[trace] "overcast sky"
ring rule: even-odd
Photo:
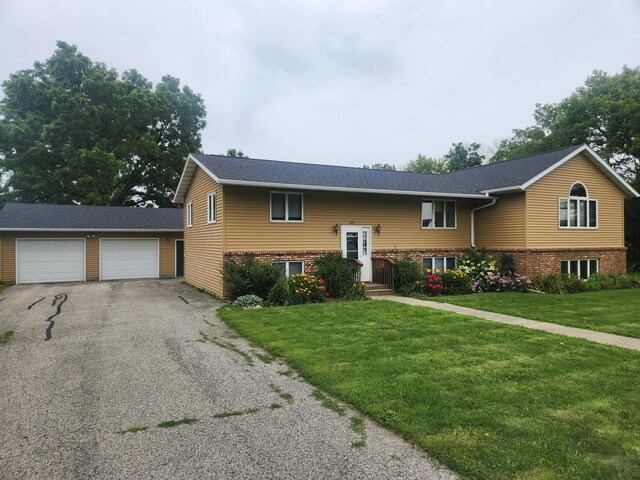
[[[395,1],[377,0],[223,1],[49,0],[0,0],[0,80],[51,55],[57,39],[76,44],[84,54],[119,70],[135,68],[155,83],[165,74],[172,74],[204,97],[208,113],[202,148],[207,153],[220,153],[233,146],[252,157],[359,166],[379,161],[402,165],[419,153],[437,157],[445,153],[452,142],[478,142],[489,145],[511,134],[511,129],[532,125],[535,104],[555,102],[569,95],[595,69],[616,73],[625,65],[640,66],[640,0],[464,0]]]

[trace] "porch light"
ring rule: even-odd
[[[339,227],[340,226],[336,223],[333,227],[333,230],[336,236],[338,235]]]
[[[381,226],[379,223],[375,228],[375,230],[378,236],[380,235],[381,231]]]

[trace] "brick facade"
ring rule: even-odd
[[[598,259],[600,273],[626,273],[626,248],[621,248],[576,249],[530,250],[487,250],[498,264],[503,253],[513,256],[516,271],[520,274],[533,278],[540,276],[555,274],[560,274],[560,260]],[[314,273],[313,261],[318,257],[330,252],[331,251],[288,251],[266,252],[229,252],[224,254],[225,260],[231,260],[238,261],[248,254],[254,255],[258,260],[271,262],[284,261],[304,261],[304,272],[310,274]],[[465,249],[393,249],[389,250],[373,250],[373,257],[379,257],[390,258],[396,260],[403,258],[407,254],[415,261],[422,263],[423,257],[458,257],[464,253]]]
[[[492,250],[488,252],[498,263],[503,253],[513,256],[515,263],[515,270],[520,274],[532,278],[545,275],[560,274],[560,264],[562,260],[599,259],[599,272],[604,273],[626,273],[626,247],[618,248],[601,248],[537,250]]]

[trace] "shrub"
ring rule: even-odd
[[[458,295],[472,293],[470,284],[472,280],[469,276],[459,270],[450,270],[440,274],[439,276],[446,290],[446,294],[451,295]]]
[[[466,251],[457,261],[457,266],[456,268],[472,278],[483,276],[496,271],[496,266],[491,256],[487,254],[485,250],[472,247],[466,250]]]
[[[281,276],[281,272],[270,263],[257,261],[253,255],[247,255],[239,262],[228,260],[224,262],[223,271],[223,277],[231,298],[235,298],[246,295],[256,295],[262,298],[266,298],[272,288]]]
[[[355,301],[368,300],[369,298],[367,292],[366,284],[361,282],[356,283],[352,283],[348,288],[343,298],[346,300]]]
[[[424,291],[427,296],[441,296],[447,292],[447,289],[444,285],[441,276],[433,274],[425,276]]]
[[[285,276],[281,276],[276,283],[272,288],[269,293],[267,299],[267,305],[272,306],[285,306],[293,304],[293,298],[288,280]]]
[[[499,273],[503,275],[513,275],[515,272],[515,259],[512,254],[502,253],[500,258],[499,267]]]
[[[288,282],[294,304],[319,303],[323,301],[330,295],[326,287],[323,279],[319,279],[315,276],[302,273],[289,277]]]
[[[316,276],[323,279],[325,287],[332,297],[336,298],[340,298],[344,296],[349,288],[353,284],[357,271],[357,267],[350,261],[342,256],[338,253],[328,253],[317,258],[314,262]]]
[[[556,294],[577,293],[586,291],[588,287],[585,282],[575,275],[548,275],[550,276],[538,277],[533,280],[533,288],[548,293]]]
[[[263,300],[258,296],[249,294],[251,295],[244,295],[237,298],[233,303],[234,306],[239,307],[245,309],[249,309],[260,308],[263,304]]]
[[[485,292],[515,291],[520,292],[526,292],[530,289],[532,282],[529,278],[516,274],[512,275],[502,275],[490,272],[483,276],[476,278],[471,284],[472,291],[476,293]]]
[[[587,281],[585,282],[588,290],[597,290],[639,288],[640,286],[640,280],[632,275],[624,274],[600,274],[596,273],[591,275]]]
[[[421,264],[415,261],[407,254],[401,259],[396,261],[394,272],[395,280],[395,288],[396,292],[402,295],[407,295],[415,292],[419,290],[423,283],[422,268]]]

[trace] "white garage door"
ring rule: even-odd
[[[85,256],[84,239],[40,239],[36,240],[26,239],[16,239],[16,249],[17,283],[33,283],[79,281],[84,281]]]
[[[101,239],[100,247],[101,251],[100,258],[101,280],[105,280],[139,278],[156,278],[159,276],[158,253],[158,239]]]

